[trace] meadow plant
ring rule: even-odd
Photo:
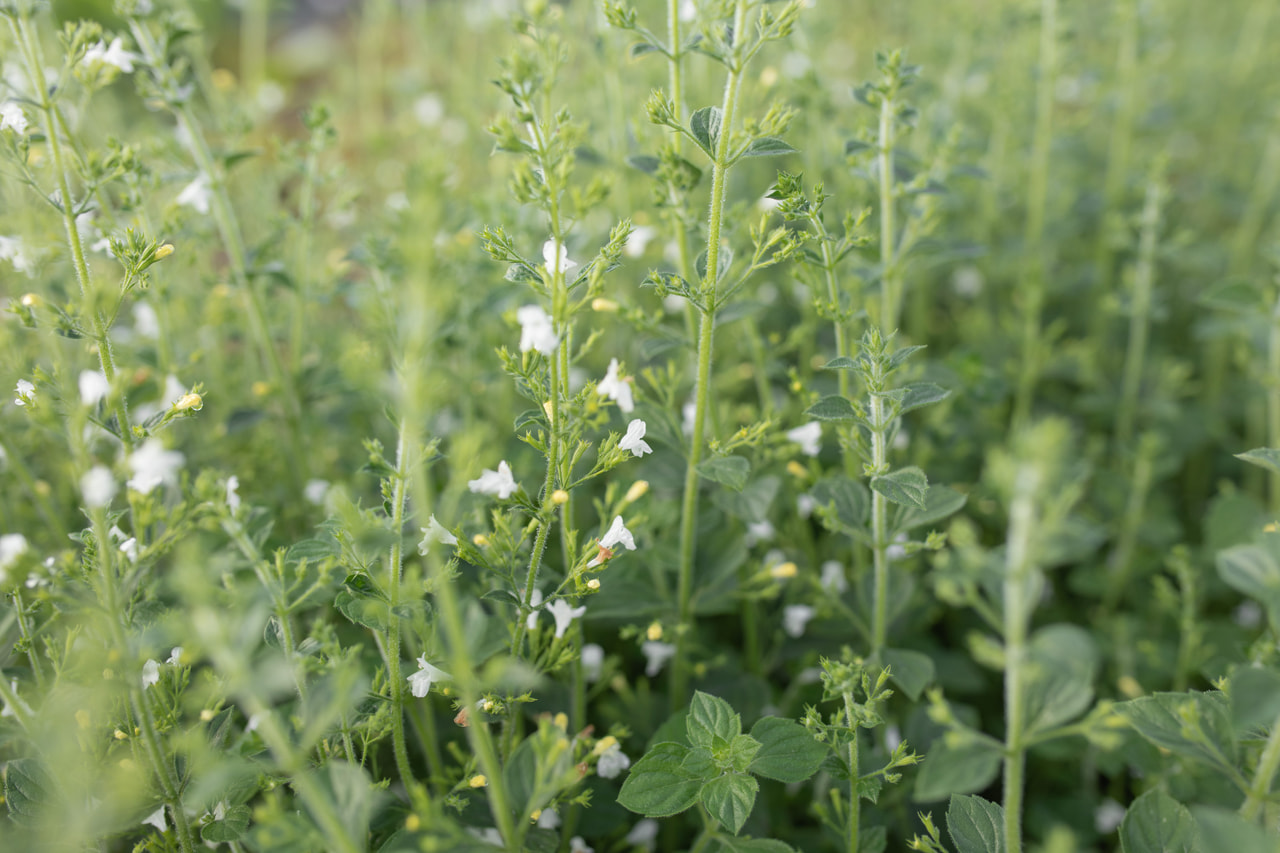
[[[364,2],[312,22],[274,2],[0,0],[0,378],[12,391],[0,408],[0,738],[2,850],[713,851],[1275,851],[1280,832],[1280,268],[1275,110],[1274,2],[1115,1],[1102,11],[1064,3],[846,4],[767,0]]]

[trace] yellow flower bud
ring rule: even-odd
[[[173,404],[173,408],[177,411],[198,411],[202,409],[203,405],[203,401],[201,395],[194,393],[188,393]]]
[[[217,68],[212,71],[210,75],[210,81],[216,89],[222,92],[227,92],[233,90],[237,84],[237,79],[235,74],[227,68]]]
[[[33,308],[40,306],[43,302],[43,300],[38,294],[32,293],[27,293],[22,296],[20,301],[24,307]]]
[[[543,403],[544,411],[549,421],[553,421],[553,408],[552,401],[548,400]]]
[[[770,572],[772,577],[779,580],[793,578],[798,574],[798,568],[794,562],[789,561],[771,567]]]
[[[591,306],[594,311],[601,312],[616,312],[619,308],[618,302],[602,297],[598,297],[592,301]]]
[[[562,489],[557,489],[552,493],[551,498],[552,503],[556,505],[562,505],[568,502],[569,498],[569,493]]]
[[[530,821],[536,823],[540,817],[542,813],[542,809],[538,809],[533,811],[530,815]]]
[[[618,743],[616,737],[609,735],[597,742],[592,751],[592,755],[598,757]]]
[[[653,622],[648,628],[646,634],[647,638],[651,641],[658,641],[662,639],[663,635],[663,628],[660,622]]]
[[[486,547],[489,543],[488,537],[483,534],[475,534],[472,539],[474,544],[479,547]]]
[[[593,578],[588,581],[586,585],[589,590],[594,591],[598,591],[601,587],[601,583],[599,579]]]
[[[115,729],[113,733],[114,738],[118,740],[123,740],[127,739],[128,735],[123,731],[119,729]]]
[[[468,783],[469,787],[476,789],[484,787],[487,785],[487,778],[482,774],[477,774],[470,779]]]
[[[207,722],[213,719],[216,714],[210,709],[203,709],[200,713],[200,717],[201,721]]]
[[[792,460],[787,464],[786,469],[790,474],[799,479],[806,479],[808,476],[808,471],[803,464],[795,460]]]
[[[121,760],[118,764],[120,768],[126,771],[133,771],[136,766],[134,762],[130,758],[126,758]]]
[[[421,822],[420,818],[415,814],[409,814],[406,819],[404,826],[407,831],[414,832],[420,828]]]
[[[495,707],[495,703],[491,699],[486,699],[482,701],[481,707],[485,712],[489,712],[493,711]]]
[[[1264,532],[1273,533],[1280,529],[1275,522],[1266,524],[1263,528]]]
[[[629,488],[625,496],[624,501],[629,504],[637,500],[646,494],[649,489],[649,483],[645,480],[638,480]]]
[[[260,380],[254,382],[251,387],[251,392],[258,397],[265,397],[270,393],[271,385],[267,382]]]
[[[1121,693],[1130,699],[1137,698],[1143,695],[1143,690],[1140,684],[1132,676],[1126,675],[1120,677],[1117,682],[1117,686]]]
[[[172,244],[166,243],[157,248],[155,252],[155,257],[156,261],[165,259],[174,253],[175,248]]]
[[[760,75],[760,83],[765,87],[771,87],[778,81],[778,70],[772,66],[767,66],[762,71]]]

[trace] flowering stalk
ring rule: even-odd
[[[1157,240],[1161,214],[1161,205],[1167,190],[1163,177],[1164,163],[1162,158],[1157,160],[1148,183],[1141,221],[1137,262],[1134,270],[1129,336],[1116,429],[1117,450],[1121,450],[1131,438],[1134,426],[1150,328],[1156,260]]]
[[[386,653],[390,694],[393,749],[398,771],[406,784],[414,778],[409,763],[405,738],[403,697],[404,691],[400,657],[401,639],[400,619],[397,613],[401,602],[402,556],[404,518],[407,493],[408,463],[406,444],[407,422],[402,420],[399,426],[393,489],[391,526],[393,536],[388,555],[388,611],[390,615]]]

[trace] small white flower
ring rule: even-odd
[[[557,599],[546,607],[555,620],[555,630],[554,635],[557,639],[562,638],[574,619],[581,617],[585,613],[586,607],[582,606],[575,608],[571,607],[564,599]]]
[[[35,265],[33,257],[27,253],[22,240],[16,236],[12,238],[0,236],[0,260],[6,260],[11,263],[15,271],[27,273],[29,276],[33,273]]]
[[[160,440],[151,437],[129,456],[128,464],[135,475],[126,482],[129,487],[143,494],[148,494],[157,486],[163,483],[176,484],[176,476],[185,458],[181,452],[166,450]]]
[[[445,112],[443,100],[437,95],[432,93],[427,93],[417,99],[413,105],[413,113],[419,124],[425,127],[435,126],[443,119]]]
[[[982,291],[984,286],[984,276],[975,266],[965,266],[956,269],[952,277],[952,287],[957,295],[967,298],[977,297]]]
[[[611,526],[599,543],[600,553],[588,563],[588,568],[599,565],[612,556],[612,549],[620,544],[628,550],[635,551],[636,547],[633,536],[626,527],[621,516],[615,516]]]
[[[889,753],[893,753],[902,742],[902,737],[901,730],[895,725],[891,724],[885,727],[885,742],[886,748]]]
[[[424,538],[418,543],[419,554],[426,557],[432,544],[438,543],[452,546],[457,544],[457,538],[439,523],[432,514],[428,522],[428,526],[421,528]]]
[[[906,533],[899,533],[895,538],[893,543],[888,546],[885,553],[886,559],[892,562],[900,560],[907,556],[905,544],[908,540]]]
[[[134,331],[141,337],[153,340],[158,339],[160,332],[158,315],[152,306],[148,302],[139,301],[133,307]]]
[[[78,378],[78,383],[82,404],[89,406],[94,406],[110,392],[110,384],[102,372],[93,370],[86,370],[81,372]]]
[[[17,381],[15,389],[16,397],[14,401],[15,405],[20,406],[25,406],[35,399],[35,386],[29,380],[21,379]]]
[[[132,562],[136,563],[139,557],[139,544],[136,537],[129,537],[119,544],[119,550]]]
[[[545,242],[542,251],[547,272],[552,275],[558,272],[565,273],[577,266],[577,262],[568,259],[568,248],[561,244],[557,245],[556,240],[552,239]]]
[[[762,521],[752,522],[747,525],[747,530],[744,540],[749,547],[763,541],[771,541],[774,537],[776,533],[774,526],[767,520],[760,520]]]
[[[804,634],[807,624],[813,617],[815,613],[814,608],[807,605],[800,604],[784,606],[783,617],[783,624],[784,630],[790,637],[799,638]]]
[[[551,318],[539,305],[527,305],[517,309],[517,320],[521,326],[520,351],[525,352],[535,350],[544,355],[553,355],[559,343],[559,339],[554,330]]]
[[[631,762],[628,756],[622,752],[619,744],[614,742],[600,755],[596,770],[599,776],[606,779],[616,778],[620,773],[630,767]]]
[[[618,447],[625,451],[631,451],[635,457],[641,457],[646,453],[652,453],[652,449],[643,439],[646,433],[647,427],[645,421],[638,419],[633,419],[628,426],[626,434],[619,442]]]
[[[626,836],[625,840],[628,844],[651,850],[656,842],[660,827],[656,819],[646,818],[639,821]]]
[[[256,731],[262,721],[261,714],[252,714],[247,719],[245,729],[246,734]]]
[[[0,104],[0,131],[8,129],[20,135],[25,134],[28,124],[25,116],[21,108],[17,103],[7,101]]]
[[[595,682],[601,677],[604,658],[604,648],[598,644],[591,643],[583,646],[581,653],[581,660],[584,676],[588,682]]]
[[[1242,603],[1232,612],[1232,620],[1239,626],[1246,629],[1256,628],[1262,621],[1263,613],[1262,609],[1258,603],[1248,599]]]
[[[201,173],[181,191],[176,200],[177,205],[190,207],[203,215],[209,213],[212,194],[210,178],[205,174]]]
[[[618,376],[618,359],[611,359],[605,378],[598,383],[597,392],[615,401],[622,413],[630,413],[634,408],[631,384]]]
[[[397,191],[392,193],[386,198],[385,205],[388,210],[394,212],[402,212],[409,209],[410,205],[409,199],[406,193],[402,191]]]
[[[226,485],[226,500],[228,507],[233,515],[237,512],[241,504],[241,499],[238,493],[239,482],[237,476],[233,475],[228,478]]]
[[[6,570],[24,553],[28,550],[28,541],[22,533],[13,533],[0,536],[0,581],[3,581]]]
[[[765,195],[760,198],[756,204],[757,210],[763,213],[769,213],[775,210],[781,204],[781,200]]]
[[[406,678],[410,684],[412,695],[421,699],[427,695],[433,682],[441,680],[451,680],[450,675],[428,663],[423,655],[416,658],[420,669]]]
[[[493,495],[504,500],[517,490],[518,486],[513,478],[512,472],[507,462],[503,460],[496,471],[485,469],[479,478],[468,481],[468,486],[471,492],[481,494]]]
[[[646,641],[642,646],[642,652],[647,660],[646,675],[651,678],[656,677],[661,671],[667,661],[674,657],[676,650],[675,644],[658,641]]]
[[[627,257],[634,258],[642,257],[648,245],[657,235],[657,229],[651,226],[638,226],[631,231],[624,246],[624,253]]]
[[[817,499],[808,493],[803,493],[797,496],[796,503],[797,512],[801,518],[810,518],[818,505]]]
[[[171,648],[171,653],[169,657],[166,661],[167,664],[172,665],[180,665],[180,662],[183,651],[183,647],[178,646]]]
[[[575,836],[570,839],[570,844],[569,853],[595,853],[594,848],[590,847],[581,836]]]
[[[1126,813],[1126,808],[1111,798],[1107,798],[1096,808],[1094,818],[1096,831],[1101,835],[1106,835],[1117,829],[1122,822]]]
[[[686,435],[692,435],[694,430],[696,415],[696,403],[692,400],[685,403],[682,407],[682,432]]]
[[[547,808],[542,810],[535,822],[537,827],[542,829],[553,830],[559,827],[561,823],[561,819],[555,809],[551,808]]]
[[[149,658],[143,666],[141,679],[143,688],[145,690],[159,682],[159,667],[157,661]]]
[[[527,630],[532,631],[536,628],[538,618],[543,601],[543,594],[540,589],[535,588],[531,594],[529,603],[531,610],[529,614],[526,618],[526,626]]]
[[[695,0],[681,0],[678,12],[678,19],[683,22],[688,22],[696,20],[698,12]]]
[[[165,808],[163,805],[143,820],[143,824],[149,824],[155,827],[159,831],[164,833],[167,829],[167,824],[165,814]]]
[[[18,683],[16,679],[11,679],[10,688],[21,705],[24,710],[30,713],[31,709],[29,705],[17,695],[17,691]],[[17,711],[5,701],[3,710],[0,710],[0,718],[11,717],[17,717]]]
[[[820,583],[823,588],[830,592],[842,594],[847,590],[848,584],[842,564],[837,561],[830,560],[822,563]]]
[[[788,440],[801,445],[801,452],[808,456],[813,457],[819,455],[821,449],[822,427],[820,422],[813,421],[801,426],[787,431],[786,436]]]
[[[313,504],[318,505],[323,504],[326,495],[330,485],[328,481],[321,479],[312,479],[307,482],[304,487],[304,496],[307,501]]]
[[[123,49],[122,38],[116,37],[108,47],[101,40],[87,49],[82,61],[85,65],[92,66],[98,63],[114,66],[124,73],[132,73],[134,69],[133,62],[141,58],[136,55]]]
[[[116,493],[118,488],[112,472],[106,467],[99,465],[90,469],[80,480],[81,492],[87,508],[100,508],[108,505]]]

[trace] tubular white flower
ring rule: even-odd
[[[652,453],[652,449],[643,439],[646,433],[647,427],[645,421],[638,419],[633,419],[628,426],[626,434],[619,442],[618,446],[623,450],[630,451],[637,457],[641,457],[646,453]]]
[[[658,234],[657,229],[651,226],[638,226],[631,231],[624,246],[624,253],[627,257],[636,258],[643,256],[648,245]]]
[[[538,305],[527,305],[517,309],[517,319],[521,326],[520,351],[525,352],[532,350],[549,356],[555,353],[559,340],[554,330],[551,317]]]
[[[577,262],[568,259],[568,248],[552,239],[544,243],[542,252],[547,272],[553,275],[558,272],[565,273],[577,266]]]
[[[471,492],[481,494],[495,495],[500,499],[507,499],[518,487],[513,477],[512,472],[507,462],[503,460],[496,471],[485,469],[479,478],[468,481],[468,486]]]
[[[110,384],[102,372],[93,370],[86,370],[79,373],[78,384],[82,404],[88,406],[94,406],[110,392]]]
[[[603,647],[598,644],[592,643],[582,646],[581,661],[585,679],[589,682],[598,681],[602,673],[604,654]]]
[[[555,620],[555,630],[554,635],[557,639],[562,638],[574,619],[581,617],[585,613],[586,607],[582,606],[575,608],[571,607],[564,599],[557,599],[545,607]]]
[[[433,514],[429,518],[427,527],[420,528],[424,536],[418,544],[419,554],[423,556],[427,555],[432,544],[438,543],[452,546],[457,544],[457,538],[438,522]]]
[[[80,480],[81,492],[87,508],[100,508],[108,505],[117,492],[118,487],[112,472],[106,467],[99,465],[89,470]]]
[[[0,131],[11,130],[20,135],[25,134],[28,125],[27,120],[19,104],[11,101],[0,103]]]
[[[175,201],[178,205],[192,208],[202,215],[209,213],[212,194],[210,179],[206,174],[201,173],[181,191]]]
[[[143,666],[141,679],[144,691],[159,682],[159,667],[157,661],[149,658]]]
[[[35,398],[35,386],[29,380],[21,379],[17,381],[15,388],[16,397],[14,401],[15,405],[20,406],[25,406]]]
[[[618,743],[614,742],[600,755],[596,769],[599,776],[606,779],[616,778],[620,773],[630,767],[631,763],[629,758],[621,749]]]
[[[807,624],[815,614],[814,608],[808,605],[798,604],[784,607],[783,616],[783,624],[784,630],[790,637],[799,638],[804,634]]]
[[[821,447],[822,427],[820,422],[812,421],[801,426],[787,431],[786,436],[788,440],[801,445],[801,452],[808,456],[814,457],[820,453]]]
[[[159,831],[164,833],[167,829],[167,824],[165,814],[165,808],[163,805],[147,817],[142,822],[144,825],[149,824],[155,827]]]
[[[134,69],[133,63],[141,57],[128,51],[124,50],[121,37],[114,38],[109,46],[100,41],[88,48],[82,60],[83,64],[90,66],[100,63],[113,66],[125,73],[132,73]]]
[[[634,408],[634,402],[630,383],[620,378],[618,374],[618,359],[611,359],[605,378],[598,383],[597,388],[598,393],[614,401],[623,413],[630,413]]]
[[[616,516],[606,534],[599,542],[600,553],[587,564],[588,569],[594,567],[612,557],[612,549],[620,544],[628,550],[635,551],[636,547],[633,536],[626,527],[621,516]]]
[[[5,571],[24,553],[28,550],[28,541],[22,533],[13,533],[0,536],[0,581],[3,581]]]
[[[675,644],[658,641],[646,641],[642,646],[642,652],[647,660],[646,675],[651,678],[656,677],[661,671],[667,661],[674,657],[676,650]]]
[[[424,698],[428,693],[432,684],[436,681],[451,680],[451,675],[435,667],[427,662],[425,656],[418,656],[417,661],[419,670],[407,677],[413,697]]]
[[[229,477],[226,483],[226,501],[230,510],[233,515],[237,512],[241,504],[241,499],[238,493],[239,481],[236,475]]]
[[[837,561],[830,560],[822,563],[820,583],[823,588],[830,592],[842,594],[847,590],[848,584],[842,564]]]
[[[161,440],[150,438],[129,456],[129,465],[135,475],[126,482],[129,487],[143,494],[148,494],[157,486],[163,483],[176,484],[176,476],[185,458],[181,452],[165,450]]]

